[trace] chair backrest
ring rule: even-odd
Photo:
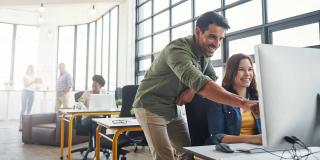
[[[75,102],[78,102],[79,101],[79,97],[80,99],[81,97],[84,92],[85,91],[80,91],[74,94],[74,98]]]
[[[186,104],[186,113],[187,117],[188,125],[191,141],[191,145],[194,146],[198,146],[205,145],[206,140],[209,136],[208,126],[207,115],[207,107],[205,102],[203,98],[197,95],[195,95],[192,101],[188,104]]]
[[[135,116],[131,114],[131,111],[132,107],[139,85],[127,85],[122,88],[122,106],[119,117],[132,117]]]
[[[121,99],[122,99],[122,88],[120,87],[116,87],[115,94],[115,98],[116,100]]]
[[[139,85],[127,85],[122,88],[122,106],[119,117],[134,117],[134,114],[131,114],[131,110]],[[127,131],[125,135],[130,138],[130,139],[135,145],[146,146],[148,145],[144,135],[143,131]]]

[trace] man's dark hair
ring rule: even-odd
[[[210,24],[215,24],[222,27],[227,30],[227,29],[231,28],[230,27],[226,18],[213,11],[209,11],[199,16],[196,22],[196,26],[198,26],[200,28],[201,32],[205,32]]]
[[[94,75],[92,78],[92,80],[96,82],[102,86],[102,88],[105,84],[105,81],[103,77],[100,75]]]

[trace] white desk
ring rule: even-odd
[[[98,125],[96,131],[96,160],[100,160],[100,137],[103,137],[111,141],[112,143],[112,158],[113,160],[117,160],[118,159],[117,154],[118,139],[120,135],[124,132],[129,131],[142,131],[142,129],[136,119],[132,118],[124,118],[118,117],[120,118],[94,118],[93,121],[95,121]],[[115,133],[112,139],[108,137],[103,133],[102,134],[101,129],[102,127],[108,129],[114,130],[116,132]],[[121,122],[125,122],[126,123],[121,123]]]
[[[278,160],[281,158],[276,156],[269,153],[242,153],[237,151],[233,153],[226,153],[220,152],[215,150],[215,145],[210,145],[206,146],[202,146],[186,147],[183,148],[198,157],[208,160]],[[317,153],[309,156],[307,160],[316,160],[320,159],[320,152]],[[243,145],[249,145],[247,144],[230,144],[231,147],[234,148],[240,147],[243,148]],[[309,149],[313,152],[315,152],[320,151],[320,147],[309,147]],[[303,155],[307,154],[307,150],[299,150],[298,152],[300,151],[300,154]],[[275,154],[276,154],[280,156],[282,155],[282,151],[278,151],[276,152],[271,152]],[[287,152],[282,156],[285,157],[290,157],[288,152]]]

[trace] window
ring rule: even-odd
[[[138,76],[138,83],[139,85],[142,80],[143,80],[144,76]]]
[[[195,15],[196,17],[206,12],[211,11],[215,9],[221,8],[221,1],[219,0],[195,0]]]
[[[279,31],[273,32],[273,44],[278,45],[288,46],[301,47],[311,46],[320,44],[319,39],[319,25],[318,23],[314,23],[312,24],[306,25],[298,27],[291,28]]]
[[[162,10],[168,7],[169,7],[169,0],[154,0],[153,3],[154,1],[154,6],[157,6],[155,7],[154,8],[154,13],[157,13]]]
[[[96,37],[95,39],[96,33],[96,26],[95,22],[91,22],[89,26],[89,53],[87,63],[88,61],[88,72],[87,83],[88,89],[90,85],[91,87],[92,80],[91,80],[94,74],[95,58],[95,51]]]
[[[88,25],[86,24],[82,25],[78,25],[77,28],[77,34],[76,47],[77,45],[76,52],[76,70],[74,78],[75,78],[75,90],[85,90],[86,69],[86,65],[87,49],[87,33]]]
[[[139,6],[138,20],[140,21],[146,18],[151,16],[151,1],[148,2],[144,4],[140,7]]]
[[[297,0],[284,0],[280,1],[272,0],[169,0],[155,0],[145,1],[141,5],[141,0],[137,0],[136,13],[138,17],[136,23],[136,55],[135,59],[138,66],[135,75],[136,83],[140,83],[145,73],[144,69],[148,69],[146,62],[151,57],[151,63],[160,55],[160,51],[170,42],[179,38],[185,37],[194,33],[194,27],[196,22],[196,18],[207,11],[218,10],[218,14],[225,15],[231,28],[225,32],[225,39],[221,45],[210,59],[217,72],[222,76],[222,72],[227,59],[234,54],[239,53],[250,55],[254,55],[254,46],[262,43],[295,46],[302,47],[319,45],[320,26],[318,17],[320,17],[319,9],[320,1],[316,0],[307,0],[302,3]],[[223,79],[218,79],[220,84]],[[263,5],[265,1],[267,5]]]
[[[111,13],[110,12],[112,19],[111,17],[110,39],[111,37],[110,46],[110,68],[109,87],[109,91],[115,91],[117,83],[116,84],[117,78],[117,63],[118,57],[117,59],[118,45],[118,9],[114,9],[116,10],[112,10]]]
[[[261,44],[261,35],[255,35],[257,36],[253,36],[239,39],[230,41],[229,44],[229,57],[230,57],[235,54],[240,53],[242,53],[248,55],[253,55],[254,53],[254,46],[258,44]]]
[[[109,74],[109,53],[110,46],[109,48],[110,40],[110,26],[109,28],[110,23],[109,18],[110,20],[110,13],[108,13],[102,18],[104,18],[103,23],[103,47],[102,64],[102,75],[104,78],[106,82],[106,87],[108,86]]]
[[[231,28],[227,31],[230,32],[235,31],[243,29],[262,24],[262,14],[261,0],[252,0],[241,5],[231,8],[228,10],[226,10],[226,17],[228,20],[230,27]]]
[[[139,41],[138,44],[138,46],[137,46],[139,50],[138,53],[138,55],[142,55],[151,54],[151,39],[150,37]]]
[[[319,10],[320,8],[320,1],[318,0],[302,0],[304,1],[298,0],[280,0],[282,1],[276,0],[269,0],[267,1],[268,11],[268,21],[270,22],[283,19],[286,18],[295,16],[313,11]]]
[[[172,5],[173,5],[178,2],[179,2],[183,0],[171,0]]]
[[[137,33],[139,33],[138,36],[140,38],[151,34],[151,19],[149,19],[143,22],[138,25],[139,32]]]
[[[219,47],[214,53],[214,55],[209,59],[213,60],[216,60],[221,59],[221,47]]]
[[[75,26],[59,26],[59,41],[58,60],[67,63],[68,70],[71,74],[74,69],[75,72],[73,76],[75,81],[74,88],[76,90],[86,90],[91,88],[92,78],[95,73],[103,76],[106,82],[105,86],[107,90],[110,89],[108,84],[112,84],[112,89],[116,87],[117,81],[117,69],[118,61],[117,57],[118,53],[118,11],[118,5],[107,12],[107,13],[100,18],[92,22]],[[76,47],[76,53],[73,52]]]
[[[169,27],[169,21],[167,21],[169,18],[169,11],[165,11],[167,12],[164,12],[154,17],[154,32],[157,32],[161,30],[165,29]]]
[[[138,4],[142,4],[144,2],[148,0],[138,0]]]
[[[172,29],[172,40],[175,40],[179,38],[186,37],[184,36],[192,35],[192,23],[187,23],[187,24],[180,26],[176,28]]]
[[[25,74],[27,67],[27,66],[31,64],[35,66],[35,71],[37,71],[36,63],[37,64],[38,63],[37,59],[38,55],[38,47],[39,49],[38,42],[39,32],[38,27],[33,26],[29,26],[17,25],[16,38],[15,54],[14,67],[14,77],[15,89],[23,89],[23,77]]]
[[[218,84],[221,86],[222,85],[223,75],[224,77],[223,70],[225,68],[221,67],[217,67],[213,69],[215,70],[217,77],[218,75],[218,78],[216,82]]]
[[[139,61],[139,71],[146,71],[151,65],[151,58],[147,58],[149,59],[146,59]]]
[[[102,18],[97,21],[97,30],[96,41],[97,39],[96,44],[96,56],[95,60],[96,58],[95,65],[96,65],[95,68],[95,74],[101,75],[101,61],[102,47],[102,43],[101,45],[102,41]]]
[[[59,27],[59,35],[58,54],[58,64],[61,63],[65,63],[66,69],[72,76],[73,67],[74,49],[73,45],[74,47],[75,30],[75,26],[65,26],[63,27]]]
[[[0,67],[0,89],[6,89],[6,86],[9,87],[8,85],[10,81],[10,76],[11,70],[10,72],[11,64],[11,57],[13,33],[13,25],[0,23],[0,48],[1,52]]]
[[[167,31],[165,32],[164,32],[160,34],[155,35],[154,38],[154,51],[152,52],[158,52],[162,50],[169,42],[169,32]]]
[[[173,8],[172,9],[172,25],[175,25],[190,19],[192,18],[191,11],[191,0],[187,0],[189,1],[184,2]]]
[[[241,1],[239,0],[225,0],[225,5],[228,5],[234,3],[238,1]]]

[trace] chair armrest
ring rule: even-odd
[[[28,144],[28,143],[32,143],[32,121],[31,119],[32,115],[23,115],[22,118],[22,142]]]

